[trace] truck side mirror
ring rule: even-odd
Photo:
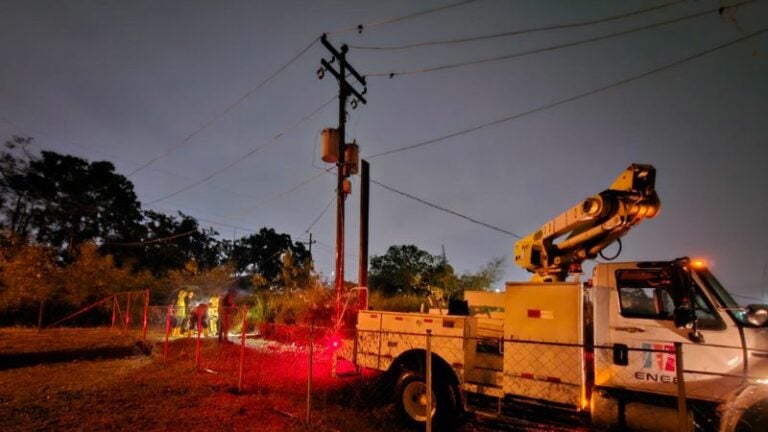
[[[683,306],[679,306],[681,307],[676,307],[673,313],[674,323],[676,327],[680,329],[687,328],[692,328],[695,322],[696,318],[695,314],[690,308]]]
[[[687,307],[677,307],[674,311],[673,315],[675,326],[680,329],[692,329],[688,334],[688,338],[695,343],[702,343],[704,340],[703,334],[696,329],[696,319],[695,312]]]
[[[757,327],[764,326],[768,320],[768,305],[749,305],[746,309],[746,320],[751,324]]]

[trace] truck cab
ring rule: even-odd
[[[721,424],[724,430],[730,430],[738,424],[756,423],[768,426],[768,328],[764,327],[766,307],[740,307],[701,261],[680,259],[667,262],[610,263],[597,265],[588,295],[593,313],[592,335],[594,343],[594,384],[597,407],[593,407],[593,417],[599,423],[615,423],[632,403],[641,408],[652,394],[657,401],[677,397],[682,388],[697,413],[711,412],[709,416],[697,416],[696,424]],[[677,372],[682,372],[684,386],[680,387]],[[681,350],[679,360],[675,352],[675,344],[679,344]],[[623,413],[618,409],[621,404],[625,408]]]

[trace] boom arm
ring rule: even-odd
[[[570,273],[581,273],[581,264],[584,260],[593,258],[602,250],[625,234],[644,219],[654,217],[660,209],[660,202],[655,190],[655,168],[649,165],[633,164],[624,171],[613,183],[610,188],[585,200],[541,226],[542,227],[515,243],[515,260],[518,265],[535,274],[534,281],[563,281]]]

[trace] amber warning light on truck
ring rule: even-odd
[[[698,258],[693,260],[692,261],[692,266],[697,269],[708,268],[706,260]]]

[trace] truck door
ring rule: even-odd
[[[743,370],[743,354],[739,330],[724,312],[716,309],[714,300],[696,284],[694,298],[700,338],[692,337],[690,328],[675,328],[673,317],[675,305],[675,286],[668,268],[642,268],[617,265],[606,265],[600,279],[609,284],[610,290],[603,290],[603,303],[608,309],[602,318],[609,321],[595,322],[596,334],[595,364],[597,385],[674,395],[678,392],[676,375],[678,364],[675,354],[675,342],[682,343],[685,387],[688,397],[717,401],[726,393],[740,384]],[[608,323],[607,332],[596,330]]]

